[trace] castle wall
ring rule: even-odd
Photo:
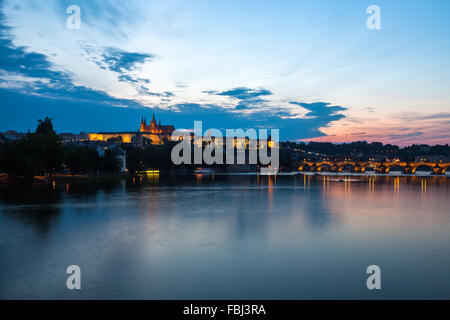
[[[117,132],[119,133],[89,133],[87,138],[91,141],[106,141],[111,138],[116,138],[121,137],[123,142],[126,143],[131,143],[133,137],[137,134],[125,133],[121,133]]]
[[[88,133],[88,140],[93,141],[102,141],[106,142],[108,139],[121,137],[124,143],[132,143],[133,138],[139,134],[137,133],[129,133],[118,132],[114,133]],[[171,140],[171,135],[141,132],[139,135],[146,138],[151,140],[153,145],[162,145],[164,139]]]
[[[157,124],[153,117],[150,125],[147,125],[145,120],[142,118],[139,132],[118,132],[96,133],[88,133],[88,140],[93,141],[102,141],[106,142],[108,139],[121,137],[124,143],[132,143],[133,138],[138,135],[145,138],[150,139],[154,145],[162,145],[164,140],[164,139],[171,140],[171,136],[175,129],[173,126],[162,126]]]

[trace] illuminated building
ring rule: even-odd
[[[87,138],[91,141],[109,141],[121,143],[130,143],[141,144],[144,138],[149,140],[151,144],[158,145],[163,145],[165,140],[171,141],[171,134],[175,131],[175,127],[171,125],[161,125],[161,122],[157,123],[155,119],[154,113],[152,119],[148,125],[146,119],[142,117],[139,130],[136,132],[111,132],[89,133]]]

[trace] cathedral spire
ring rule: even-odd
[[[145,117],[141,116],[140,131],[140,132],[144,132],[145,130],[144,118]]]

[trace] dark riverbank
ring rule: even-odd
[[[130,176],[123,174],[88,174],[84,175],[80,174],[74,175],[63,175],[59,174],[51,176],[52,177],[46,176],[36,176],[32,178],[16,177],[9,177],[5,174],[0,174],[0,184],[6,184],[29,183],[51,183],[54,181],[83,180],[109,179],[115,179],[119,180],[121,179],[125,179]]]

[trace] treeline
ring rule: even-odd
[[[118,160],[114,152],[108,149],[104,151],[104,155],[100,156],[97,150],[84,146],[78,146],[68,145],[63,147],[64,164],[68,171],[73,174],[103,173],[107,173],[111,174],[119,172],[121,168]]]
[[[398,146],[390,144],[384,144],[380,142],[374,142],[370,143],[363,141],[338,144],[323,142],[313,142],[305,143],[285,142],[281,143],[281,149],[288,151],[300,150],[308,152],[318,153],[332,157],[340,155],[347,156],[356,156],[368,158],[377,155],[383,155],[389,157],[397,157],[404,161],[413,161],[416,156],[420,156],[441,155],[450,157],[450,147],[448,144],[431,146],[427,145],[414,145],[402,148]]]
[[[126,150],[127,154],[126,158],[128,173],[132,175],[139,171],[144,171],[150,169],[156,169],[167,172],[173,170],[174,166],[171,160],[171,150],[175,143],[166,141],[165,145],[148,145],[144,148],[139,148],[132,145],[125,145],[122,147]]]
[[[183,163],[178,165],[175,165],[172,160],[172,151],[174,146],[179,142],[165,140],[163,145],[147,145],[142,148],[136,147],[130,144],[121,146],[122,148],[127,150],[127,166],[129,174],[133,174],[139,171],[144,171],[150,169],[157,169],[162,172],[183,171],[189,172],[199,168],[197,167],[210,168],[219,171],[227,171],[228,167],[226,163],[226,149],[222,149],[222,155],[217,157],[222,159],[222,164],[217,163],[211,164],[205,163],[204,158],[201,164],[195,164],[195,154],[194,145],[191,143],[190,158],[187,164]],[[290,154],[281,150],[280,153],[280,164],[285,168],[292,166],[295,167],[294,163]],[[247,149],[244,153],[247,165],[249,162],[249,151]],[[204,154],[205,149],[208,145],[208,142],[204,142],[201,153]],[[234,154],[236,164],[237,162],[237,152],[235,147]],[[264,166],[259,161],[259,157],[257,157],[258,165]],[[215,151],[212,151],[211,157],[215,157]],[[257,164],[254,165],[256,171]],[[270,157],[270,148],[268,154]],[[181,157],[183,155],[182,151],[180,155]]]
[[[28,178],[36,176],[52,175],[59,172],[82,173],[103,172],[112,173],[117,172],[120,168],[119,162],[111,150],[106,150],[103,156],[99,156],[98,151],[83,146],[79,147],[73,146],[63,146],[58,136],[54,130],[51,119],[47,118],[39,121],[35,132],[28,132],[24,138],[9,141],[3,137],[3,143],[0,144],[0,170],[12,177],[20,176]]]
[[[417,156],[423,156],[421,155],[429,156],[433,156],[443,155],[450,158],[450,147],[447,143],[446,145],[436,145],[432,146],[424,145],[414,145],[410,146],[400,149],[399,154],[400,158],[407,161],[412,161]]]

